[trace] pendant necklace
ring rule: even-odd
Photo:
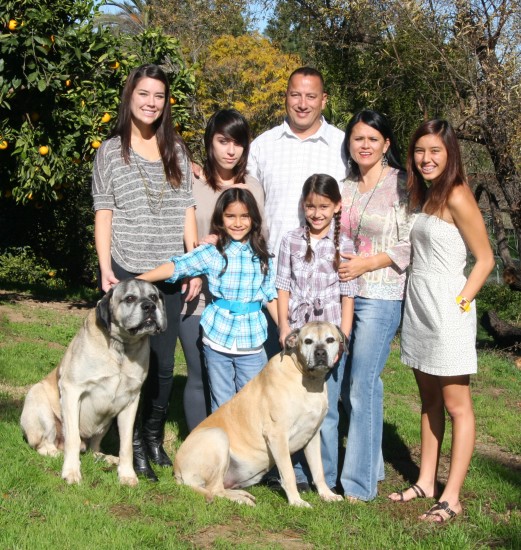
[[[369,198],[365,204],[359,218],[359,220],[354,236],[353,235],[353,226],[351,222],[351,212],[356,198],[358,194],[358,187],[359,181],[357,183],[351,204],[349,210],[349,216],[348,214],[350,233],[350,237],[354,244],[355,252],[358,253],[361,242],[359,235],[362,225],[363,217],[368,205],[372,198],[377,188],[380,185],[382,176],[386,166],[383,166],[377,182],[373,188],[369,197]]]
[[[163,166],[163,173],[164,179],[160,190],[157,191],[152,188],[152,181],[145,168],[140,163],[134,151],[131,149],[133,157],[143,183],[149,207],[152,212],[156,214],[160,212],[162,207],[165,191],[167,186],[167,182]]]

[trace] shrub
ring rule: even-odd
[[[4,251],[0,256],[0,281],[4,281],[8,283],[19,283],[45,286],[51,288],[65,288],[65,283],[58,275],[58,271],[52,268],[46,259],[37,257],[34,252],[29,246],[17,248],[10,248]]]

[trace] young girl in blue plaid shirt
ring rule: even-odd
[[[201,325],[203,329],[203,347],[209,380],[212,412],[228,400],[264,367],[267,359],[263,344],[267,336],[267,323],[261,308],[266,306],[271,316],[277,322],[276,293],[272,261],[261,228],[262,220],[255,198],[248,189],[233,187],[224,191],[218,199],[212,218],[210,232],[217,236],[217,244],[204,244],[182,256],[177,257],[138,277],[150,282],[163,281],[173,283],[180,279],[206,274],[213,301],[204,310],[201,317]]]

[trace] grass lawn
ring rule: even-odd
[[[432,504],[426,500],[394,505],[385,495],[415,479],[419,461],[419,398],[411,371],[400,363],[396,342],[384,373],[385,397],[384,453],[387,479],[379,485],[380,497],[369,503],[323,503],[314,492],[303,497],[313,505],[312,509],[289,508],[284,495],[259,485],[250,489],[258,500],[255,509],[219,499],[209,504],[187,487],[176,486],[170,469],[155,468],[161,482],[152,484],[142,480],[136,489],[119,486],[115,468],[94,460],[90,452],[82,457],[83,483],[70,487],[60,478],[62,459],[41,457],[22,440],[19,419],[26,390],[56,366],[90,306],[80,297],[77,302],[37,300],[10,290],[0,293],[0,421],[2,440],[0,447],[0,549],[187,549],[192,548],[237,549],[420,549],[521,548],[521,371],[512,356],[492,351],[479,351],[479,373],[471,379],[477,422],[477,445],[462,495],[463,515],[443,527],[417,521],[417,517]],[[166,431],[166,448],[172,455],[186,435],[181,399],[185,378],[184,357],[177,353],[174,394]],[[450,430],[448,422],[441,463],[442,482],[447,476]],[[107,435],[108,451],[118,449],[114,434]]]

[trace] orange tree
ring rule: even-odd
[[[121,88],[128,73],[135,66],[149,61],[162,64],[170,76],[175,104],[172,109],[175,123],[185,129],[190,118],[186,103],[194,84],[192,72],[185,67],[181,59],[177,41],[150,27],[139,34],[127,35],[96,24],[97,4],[95,0],[41,0],[37,3],[27,0],[0,0],[0,172],[0,231],[3,235],[0,248],[29,245],[37,254],[62,269],[65,278],[77,278],[86,263],[85,253],[92,252],[92,215],[90,207],[89,186],[93,155],[103,139],[107,137],[117,113]]]
[[[208,47],[205,57],[199,63],[197,71],[197,87],[196,91],[197,101],[194,117],[194,129],[185,132],[184,137],[191,145],[193,151],[202,154],[197,148],[209,117],[220,108],[236,108],[249,120],[253,137],[281,122],[285,112],[284,105],[284,96],[288,78],[292,71],[302,64],[298,56],[284,53],[271,44],[269,40],[257,34],[248,34],[237,37],[227,35],[218,37]]]

